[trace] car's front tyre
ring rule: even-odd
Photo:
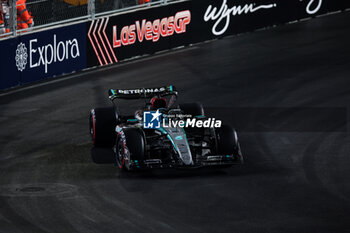
[[[142,167],[145,156],[145,152],[146,144],[145,137],[142,130],[139,128],[127,128],[118,134],[115,145],[115,156],[118,167],[124,170],[131,170],[134,168],[138,168]]]
[[[222,125],[221,128],[217,129],[217,148],[218,154],[227,155],[234,155],[238,161],[243,162],[243,159],[237,134],[234,128],[228,125]]]

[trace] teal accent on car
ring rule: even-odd
[[[175,140],[182,140],[184,138],[181,136],[177,136],[176,135]]]
[[[167,137],[171,142],[176,151],[178,151],[177,147],[174,142],[172,138],[168,135],[167,136]]]
[[[167,135],[168,134],[164,128],[162,127],[155,129],[158,130],[164,134]]]
[[[168,140],[169,139],[173,146],[176,151],[177,149],[177,148],[173,140],[168,134],[166,130],[162,127],[155,129],[158,130],[163,133],[163,134],[167,136]]]
[[[139,120],[137,119],[127,119],[128,122],[137,122]]]

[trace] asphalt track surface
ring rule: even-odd
[[[350,145],[347,122],[350,99],[350,30],[350,13],[346,12],[271,29],[228,38],[94,72],[5,95],[0,98],[0,232],[6,233],[29,232],[37,233],[50,232],[62,233],[67,232],[141,232],[215,232],[320,233],[324,232],[335,233],[350,232]],[[162,171],[124,174],[111,164],[94,164],[90,156],[91,145],[88,130],[88,114],[91,107],[108,106],[107,88],[150,87],[171,84],[178,87],[181,102],[201,101],[209,110],[218,110],[226,122],[238,128],[245,165],[223,170],[202,169],[193,171]],[[225,117],[225,111],[232,113]]]

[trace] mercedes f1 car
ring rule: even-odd
[[[213,123],[205,116],[202,104],[195,103],[176,104],[178,93],[173,85],[155,88],[123,89],[110,89],[108,93],[113,106],[108,108],[95,108],[90,111],[90,132],[94,148],[110,148],[113,154],[115,164],[122,169],[128,170],[160,168],[192,168],[208,166],[223,167],[229,167],[235,164],[241,164],[243,160],[236,132],[231,126]],[[140,109],[136,109],[133,115],[122,115],[116,102],[122,99],[126,100],[137,99],[144,100],[145,104]]]

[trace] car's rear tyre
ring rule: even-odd
[[[117,164],[121,169],[126,170],[131,170],[133,165],[137,168],[142,167],[145,156],[146,143],[144,134],[142,130],[138,128],[127,128],[123,130],[125,138],[125,144],[121,135],[118,135],[116,142],[116,158]]]
[[[111,108],[100,108],[92,109],[90,112],[90,132],[92,140],[93,145],[97,147],[108,147],[112,148],[115,142],[116,138],[115,128],[116,126],[116,119],[115,112],[113,107],[109,107]]]
[[[198,103],[185,103],[183,104],[179,104],[179,108],[184,112],[182,113],[190,115],[193,117],[204,117],[204,110],[202,104]]]

